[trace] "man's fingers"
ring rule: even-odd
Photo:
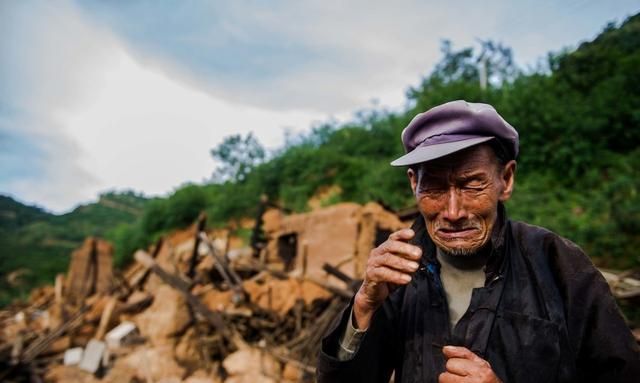
[[[415,232],[411,229],[402,229],[397,231],[390,234],[389,238],[390,240],[407,241],[411,239],[415,236]]]
[[[460,382],[462,378],[459,376],[452,374],[448,372],[444,372],[439,375],[438,379],[438,383],[456,383]]]
[[[388,267],[383,266],[379,266],[374,268],[369,271],[367,276],[371,281],[378,282],[383,282],[403,285],[408,283],[411,281],[411,277],[409,274],[398,271]]]
[[[375,259],[372,264],[372,268],[381,267],[386,267],[394,269],[403,272],[408,273],[412,273],[416,271],[419,267],[419,263],[415,261],[409,260],[400,256],[390,253],[384,253]]]
[[[364,282],[356,297],[355,304],[359,310],[354,310],[358,324],[363,323],[367,324],[366,315],[358,315],[357,312],[369,314],[377,308],[397,285],[406,285],[412,280],[411,276],[419,267],[419,260],[422,254],[421,248],[407,243],[416,233],[410,229],[404,229],[395,232],[390,235],[388,240],[371,251],[369,255]]]
[[[453,358],[457,358],[466,359],[475,362],[482,362],[487,363],[487,362],[468,349],[464,347],[452,346],[443,346],[443,353],[447,359]]]
[[[439,376],[439,383],[457,382],[461,379],[466,379],[463,381],[469,381],[491,383],[499,383],[500,381],[490,366],[489,362],[480,357],[465,347],[445,346],[443,352],[448,359],[445,366],[446,372]]]
[[[473,362],[467,359],[457,358],[451,358],[447,360],[445,367],[447,372],[462,376],[466,376],[470,374],[470,372],[474,370],[477,366],[476,362]]]
[[[422,255],[422,251],[420,247],[414,245],[399,241],[390,239],[382,244],[377,250],[380,254],[389,253],[393,253],[402,257],[416,261],[420,259]]]

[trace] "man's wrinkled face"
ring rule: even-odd
[[[509,200],[512,191],[516,161],[510,161],[505,165],[500,165],[491,147],[487,145],[479,145],[444,157],[421,164],[417,171],[409,169],[408,174],[418,207],[424,217],[429,235],[439,248],[452,255],[473,255],[488,242],[498,214],[498,202]]]

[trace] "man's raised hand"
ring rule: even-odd
[[[419,261],[422,255],[422,251],[419,247],[406,243],[415,236],[415,232],[411,229],[402,229],[391,234],[387,241],[371,251],[368,259],[364,281],[354,299],[354,315],[357,327],[361,329],[367,329],[374,313],[387,297],[394,287],[407,284],[412,280],[412,274],[419,268]]]

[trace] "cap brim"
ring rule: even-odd
[[[393,166],[404,166],[411,165],[428,161],[442,157],[480,143],[488,141],[495,137],[481,137],[469,138],[463,140],[425,146],[419,146],[412,151],[397,159],[390,163]]]

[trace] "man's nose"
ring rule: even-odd
[[[450,221],[455,222],[466,217],[466,211],[463,205],[462,197],[461,192],[458,188],[450,187],[447,194],[447,201],[444,213],[444,218]]]

